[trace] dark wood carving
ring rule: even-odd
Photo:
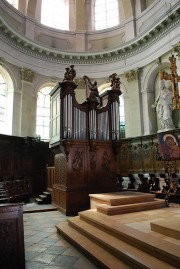
[[[87,98],[81,105],[76,101],[75,94],[75,90],[77,86],[73,81],[76,74],[73,65],[66,69],[63,81],[59,83],[53,90],[51,94],[51,101],[59,95],[61,111],[60,124],[60,139],[56,142],[50,143],[51,148],[59,148],[59,153],[64,154],[66,161],[63,173],[57,175],[57,182],[61,181],[62,174],[65,173],[67,177],[65,184],[54,184],[53,193],[53,202],[64,212],[68,215],[76,214],[80,211],[89,208],[89,193],[117,191],[116,166],[116,160],[117,150],[120,146],[119,106],[120,84],[120,80],[115,73],[110,76],[111,88],[107,94],[107,104],[101,107],[101,98],[99,95],[96,80],[92,83],[88,76],[83,76],[86,86]],[[59,171],[59,165],[56,160],[58,153],[55,157],[55,170]],[[54,142],[54,139],[49,140]]]

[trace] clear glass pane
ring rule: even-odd
[[[42,88],[38,93],[37,109],[36,126],[36,133],[41,136],[41,140],[45,140],[49,139],[49,130],[50,112],[50,96],[49,94],[54,86],[49,86]]]
[[[48,127],[49,125],[49,117],[44,117],[44,123],[43,121],[44,125],[44,126]]]
[[[47,140],[49,140],[49,127],[44,127],[44,132],[43,136],[44,134],[44,139]]]
[[[17,9],[18,9],[18,6],[19,0],[7,0],[7,2],[8,2]]]
[[[96,0],[95,3],[95,29],[97,30],[104,29],[106,28],[115,26],[119,24],[119,17],[118,2],[117,0],[113,0],[109,1],[105,0]]]
[[[41,19],[41,23],[48,26],[59,29],[65,30],[69,30],[69,8],[68,1],[64,0],[53,0],[53,5],[52,2],[49,0],[42,0]]]

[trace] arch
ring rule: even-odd
[[[41,80],[37,82],[37,83],[34,89],[34,95],[37,96],[38,92],[43,88],[49,86],[53,86],[53,87],[59,82],[57,81],[51,81],[47,78],[43,79],[41,77]]]
[[[5,68],[0,65],[0,72],[2,75],[6,83],[7,87],[6,105],[5,109],[6,113],[4,125],[4,128],[2,128],[1,133],[9,135],[12,135],[12,131],[13,115],[13,110],[14,92],[14,88],[12,79],[9,73]]]
[[[147,134],[156,133],[159,127],[156,110],[153,106],[154,103],[158,94],[157,93],[159,90],[158,75],[160,70],[164,69],[169,68],[169,63],[167,62],[160,63],[160,60],[159,63],[154,63],[148,71],[144,80],[142,94],[143,92],[143,100],[142,105],[144,105],[147,107],[144,107],[144,112],[146,109],[147,113],[146,113],[142,113],[145,115],[146,114],[146,118],[144,115],[144,125],[145,134]],[[149,125],[147,127],[147,121]]]

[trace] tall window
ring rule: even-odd
[[[118,1],[116,0],[96,0],[95,3],[95,30],[99,30],[109,28],[115,26],[119,24],[119,14]]]
[[[42,0],[41,17],[41,23],[47,26],[63,30],[69,30],[69,1],[65,0],[52,0],[54,1],[46,0]]]
[[[14,7],[17,9],[18,9],[18,6],[19,0],[7,0],[7,2],[8,2]]]
[[[49,86],[42,88],[38,93],[37,107],[36,120],[36,135],[43,141],[49,141],[49,130],[50,112],[50,96],[49,94],[53,87],[54,86]]]
[[[1,134],[3,130],[5,130],[6,113],[7,93],[7,86],[5,81],[1,73],[0,74],[0,126]]]

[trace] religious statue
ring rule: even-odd
[[[173,105],[172,102],[172,91],[171,82],[169,81],[164,80],[160,80],[160,85],[159,94],[154,103],[152,106],[152,107],[156,107],[157,115],[159,120],[160,128],[159,132],[171,130],[175,129],[175,127],[172,118]]]

